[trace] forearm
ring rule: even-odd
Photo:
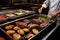
[[[60,14],[60,10],[56,13]]]
[[[59,10],[54,13],[59,14],[60,14],[60,10]]]

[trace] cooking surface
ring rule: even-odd
[[[48,40],[52,40],[50,39],[55,40],[60,40],[59,36],[60,38],[60,26],[58,26],[54,32],[46,39]]]
[[[39,18],[35,16],[35,17],[31,17],[30,18],[28,17],[28,19],[20,20],[20,21],[12,22],[10,24],[2,25],[2,29],[4,29],[6,33],[7,32],[9,34],[13,37],[15,38],[16,37],[16,34],[18,36],[20,34],[19,39],[28,39],[34,36],[34,35],[37,35],[40,32],[40,30],[44,29],[46,27],[51,24],[50,23],[53,21],[50,21],[50,19],[48,19],[49,21],[47,21],[47,19],[43,18],[43,16],[45,16],[44,14],[41,18]],[[20,38],[21,36],[22,38]],[[45,24],[47,24],[45,25]],[[11,34],[13,34],[11,35]],[[17,31],[16,31],[17,30]],[[26,32],[27,32],[27,33]],[[12,35],[13,35],[13,36]],[[16,39],[17,39],[17,38]]]

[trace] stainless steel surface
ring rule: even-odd
[[[27,18],[37,15],[36,13],[35,15],[33,15],[26,17],[17,19],[6,23],[2,24],[0,24],[0,26],[6,25],[13,22],[21,20]]]
[[[46,36],[41,39],[44,40],[45,40],[57,29],[59,25],[55,25],[57,26],[53,28]]]

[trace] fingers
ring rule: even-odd
[[[41,13],[41,11],[42,10],[38,9],[38,12]]]
[[[43,5],[39,10],[38,8],[38,12],[41,13],[44,8]]]
[[[55,13],[52,13],[51,16],[54,17],[58,14]]]
[[[38,12],[41,13],[42,11],[41,7],[39,10],[38,8]]]

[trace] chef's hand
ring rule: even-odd
[[[57,12],[54,12],[50,15],[53,17],[57,16]]]
[[[38,9],[38,12],[41,13],[44,7],[42,7]]]
[[[38,12],[41,13],[42,12],[42,8],[38,9]]]
[[[60,10],[58,10],[56,11],[51,14],[53,18],[54,17],[58,15],[59,13],[60,15]]]

